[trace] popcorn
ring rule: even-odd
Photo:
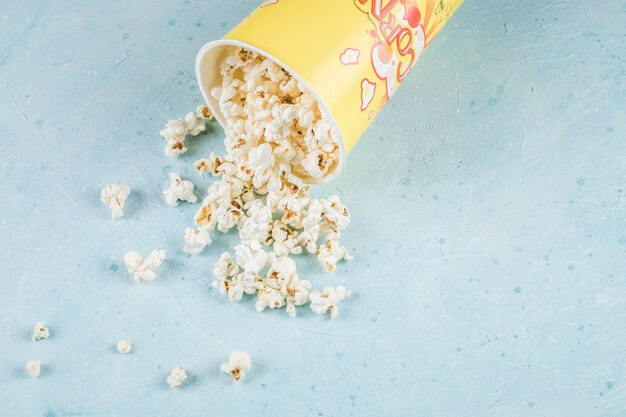
[[[349,261],[353,259],[353,258],[347,251],[345,247],[335,240],[328,240],[325,244],[319,247],[318,256],[317,256],[320,263],[325,267],[328,272],[332,272],[335,270],[337,262],[343,259]]]
[[[185,125],[184,121],[180,119],[174,120],[169,120],[166,125],[164,129],[160,131],[160,135],[165,138],[169,142],[184,142],[186,133]]]
[[[308,154],[302,163],[302,165],[308,172],[312,177],[317,178],[321,178],[325,177],[329,170],[333,165],[335,161],[333,156],[329,155],[322,151],[317,151],[312,153]]]
[[[262,289],[261,276],[246,272],[242,272],[234,276],[228,289],[227,293],[231,302],[237,302],[241,300],[244,294],[255,294],[261,287]]]
[[[176,388],[182,385],[187,378],[187,375],[184,368],[180,367],[175,367],[167,378],[166,380],[170,388]]]
[[[206,122],[214,117],[206,105],[201,105],[196,108],[196,112],[191,112],[187,114],[181,119],[168,120],[165,128],[160,131],[160,135],[167,141],[165,152],[167,156],[172,158],[188,151],[184,143],[187,135],[196,136],[206,130]]]
[[[267,181],[269,174],[268,170],[274,165],[275,159],[272,153],[272,147],[266,143],[252,149],[249,154],[249,166],[254,172],[254,184],[258,187]]]
[[[31,360],[25,365],[25,369],[28,375],[35,378],[40,376],[41,370],[41,366],[42,362],[39,360]]]
[[[212,171],[213,167],[212,161],[208,159],[201,159],[197,161],[196,162],[194,166],[194,167],[200,174],[209,173]]]
[[[165,197],[166,203],[171,206],[178,206],[178,201],[186,201],[194,204],[198,198],[193,194],[194,186],[190,181],[182,180],[178,174],[172,172],[169,174],[170,180],[170,186],[162,192]]]
[[[124,257],[124,261],[129,274],[133,274],[135,282],[151,281],[155,279],[156,275],[153,270],[158,268],[165,259],[165,252],[162,250],[153,250],[147,258],[144,259],[138,251],[131,251],[126,253]]]
[[[236,245],[234,248],[236,256],[237,264],[247,272],[254,274],[258,274],[265,265],[269,255],[262,249],[258,243],[254,243],[250,245],[244,244]]]
[[[329,287],[324,287],[322,292],[316,291],[311,292],[309,296],[311,310],[320,315],[329,313],[332,320],[338,316],[338,309],[337,304],[347,297],[351,295],[351,291],[342,286],[335,287],[337,288]]]
[[[220,257],[214,268],[213,272],[217,279],[225,279],[229,277],[235,276],[239,271],[239,267],[232,259],[228,252],[224,252]]]
[[[123,354],[127,354],[131,352],[132,348],[132,345],[130,341],[126,340],[121,340],[117,343],[116,347],[118,352]]]
[[[268,286],[260,289],[258,293],[258,297],[256,302],[255,307],[258,312],[262,312],[268,307],[271,309],[284,307],[286,304],[285,296],[277,289]]]
[[[321,232],[329,239],[337,239],[340,237],[341,231],[349,225],[350,217],[348,210],[341,202],[338,196],[334,195],[326,199],[321,199],[320,201],[323,218],[324,218],[321,224]]]
[[[32,340],[36,341],[47,338],[49,335],[49,328],[45,327],[43,323],[42,322],[38,322],[34,325],[33,329]]]
[[[296,264],[289,256],[306,252],[317,255],[319,261],[329,271],[333,271],[338,260],[352,258],[338,240],[350,221],[349,212],[337,196],[319,199],[309,197],[303,178],[324,178],[338,167],[340,156],[339,137],[330,118],[320,107],[314,96],[289,73],[271,60],[242,48],[236,48],[224,58],[220,67],[221,85],[213,88],[210,93],[217,101],[226,122],[225,153],[198,160],[194,166],[200,174],[210,173],[219,179],[208,187],[206,196],[194,217],[195,227],[185,229],[185,252],[198,253],[211,243],[210,232],[216,230],[225,233],[237,227],[241,243],[235,246],[233,255],[224,252],[215,265],[213,287],[233,302],[241,301],[245,295],[256,295],[255,307],[259,311],[286,307],[287,314],[295,317],[297,307],[307,304],[313,297],[316,301],[316,309],[336,315],[336,304],[347,295],[333,289],[332,295],[311,290],[311,283],[298,277]],[[201,121],[211,116],[209,110],[197,108],[195,114],[189,114],[179,123],[168,124],[164,138],[184,144],[185,135],[199,133],[202,129]],[[345,58],[351,63],[358,60],[358,50],[346,52]],[[170,191],[172,202],[177,203],[181,197]],[[188,194],[195,198],[192,184]],[[318,244],[320,237],[324,237],[324,244]],[[174,178],[177,187],[182,180]]]
[[[188,150],[185,145],[183,141],[168,141],[168,143],[164,149],[165,154],[170,158],[174,158],[181,154],[186,152]]]
[[[184,126],[187,133],[193,136],[197,136],[201,132],[205,131],[206,128],[205,123],[205,119],[202,117],[198,117],[195,113],[191,112],[184,116],[183,122]]]
[[[251,369],[251,359],[249,354],[245,352],[240,351],[236,351],[231,353],[230,357],[228,362],[223,363],[220,368],[221,372],[227,373],[233,376],[234,381],[238,382],[244,378],[246,372]]]
[[[193,254],[197,254],[203,251],[205,247],[211,244],[212,240],[209,234],[208,230],[200,228],[186,228],[185,231],[184,238],[186,243],[183,250],[187,253]]]
[[[300,280],[296,278],[292,278],[288,284],[283,289],[283,293],[285,296],[287,314],[292,317],[295,317],[296,313],[296,306],[300,306],[305,304],[308,302],[309,294],[311,287],[311,282],[304,280]]]
[[[296,263],[290,258],[285,256],[277,258],[272,262],[267,274],[267,280],[268,284],[275,288],[280,288],[286,285],[291,279],[296,277]]]
[[[197,112],[198,116],[206,120],[210,120],[214,117],[207,105],[198,105],[196,109],[196,114]]]
[[[275,221],[272,230],[272,238],[274,239],[273,246],[274,251],[277,256],[281,256],[289,254],[298,254],[302,253],[302,249],[298,243],[298,234],[280,221]]]
[[[101,201],[111,209],[112,213],[112,219],[115,220],[123,216],[123,208],[126,200],[130,193],[130,189],[127,185],[121,184],[111,184],[104,187],[101,192]]]

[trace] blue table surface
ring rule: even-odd
[[[182,235],[198,205],[165,206],[161,195],[170,169],[181,173],[203,191],[212,181],[193,172],[192,161],[223,148],[221,127],[213,123],[208,134],[190,141],[190,151],[177,161],[166,158],[158,131],[169,118],[182,116],[202,101],[194,75],[195,52],[207,41],[218,38],[256,6],[256,0],[131,2],[119,0],[84,2],[24,0],[0,3],[0,406],[5,416],[569,416],[626,416],[626,26],[626,4],[622,1],[467,0],[348,158],[345,174],[333,183],[312,188],[315,196],[339,193],[351,210],[352,223],[343,240],[356,258],[329,275],[310,256],[299,259],[300,273],[317,287],[343,284],[354,290],[337,320],[323,319],[304,308],[294,320],[281,311],[254,312],[253,301],[232,304],[210,287],[214,260],[238,240],[235,233],[217,238],[209,250],[192,258],[182,251]],[[164,249],[169,256],[156,281],[138,286],[127,273],[122,261],[125,251]],[[98,198],[102,185],[116,181],[132,187],[124,218],[114,223]],[[217,369],[235,348],[252,354],[254,371],[238,386]],[[181,364],[191,376],[183,388],[172,391],[164,381],[170,370]],[[52,329],[49,339],[35,343],[29,340],[32,324],[41,320]],[[24,375],[23,364],[37,357],[45,366],[38,380]],[[136,344],[130,356],[117,354],[114,344],[124,337]]]

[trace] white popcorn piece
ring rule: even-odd
[[[170,158],[174,158],[181,154],[185,153],[188,150],[183,141],[178,141],[168,140],[166,147],[164,149],[165,154]]]
[[[176,388],[181,386],[187,378],[187,375],[185,369],[179,366],[174,368],[168,376],[166,380],[170,388]]]
[[[116,346],[118,352],[123,354],[127,354],[131,352],[132,348],[132,344],[130,341],[126,340],[119,340]]]
[[[239,266],[232,259],[228,252],[224,252],[220,257],[215,265],[213,272],[217,279],[225,279],[229,277],[235,276],[239,271]]]
[[[184,252],[191,254],[198,254],[204,250],[206,246],[210,245],[212,241],[208,230],[201,228],[186,228],[185,230],[184,237],[185,241]]]
[[[333,272],[336,268],[336,264],[341,260],[345,260],[349,261],[354,258],[348,253],[347,249],[336,240],[329,240],[324,244],[319,247],[318,255],[318,259],[321,264],[325,267],[328,272]]]
[[[186,132],[192,136],[196,136],[202,132],[206,130],[205,119],[202,117],[198,117],[195,112],[191,112],[184,116],[183,122]]]
[[[265,265],[269,255],[262,249],[258,243],[256,244],[241,244],[234,247],[237,263],[246,272],[254,274],[258,274]]]
[[[166,203],[171,206],[178,206],[178,201],[186,201],[194,204],[197,200],[197,197],[193,194],[194,186],[190,181],[184,180],[176,173],[172,172],[169,174],[170,180],[169,187],[163,191]]]
[[[347,208],[341,202],[338,196],[334,195],[326,199],[321,199],[320,202],[323,216],[323,220],[320,224],[322,233],[329,239],[338,239],[341,235],[341,231],[345,229],[350,223],[350,215]]]
[[[160,131],[160,135],[167,141],[165,152],[167,156],[173,158],[186,152],[187,148],[184,143],[187,135],[196,136],[206,130],[206,122],[214,117],[206,105],[201,105],[196,108],[196,112],[190,112],[180,119],[169,120],[165,128]]]
[[[33,333],[31,338],[34,342],[35,341],[41,340],[47,338],[49,335],[49,328],[45,327],[43,323],[42,322],[38,322],[34,325],[33,329]]]
[[[248,165],[254,172],[254,180],[255,186],[259,187],[264,182],[266,182],[269,175],[269,169],[274,166],[275,160],[271,145],[266,143],[258,146],[250,151]]]
[[[273,248],[274,251],[277,256],[283,256],[289,254],[300,254],[302,250],[298,243],[298,233],[292,230],[280,221],[275,221],[272,228]]]
[[[351,295],[351,291],[342,286],[337,286],[336,288],[330,287],[324,287],[322,291],[313,291],[309,294],[310,306],[311,310],[320,315],[326,314],[330,314],[331,319],[335,319],[338,315],[338,303],[345,299],[347,297]]]
[[[228,362],[223,363],[220,368],[221,371],[225,373],[230,374],[233,378],[236,383],[244,379],[245,373],[251,369],[251,358],[249,354],[245,352],[239,351],[235,351],[231,353]]]
[[[284,294],[281,293],[279,289],[274,288],[270,286],[265,286],[259,290],[255,307],[258,312],[262,312],[267,308],[273,309],[278,308],[283,308],[286,304],[286,300]]]
[[[209,159],[200,159],[194,164],[194,168],[200,173],[203,174],[207,173],[211,173],[213,169],[213,164],[211,160]]]
[[[147,258],[144,259],[138,251],[130,251],[125,254],[124,259],[125,264],[128,270],[128,273],[133,275],[135,282],[151,281],[156,278],[156,273],[153,271],[158,268],[165,259],[165,252],[162,250],[153,250]]]
[[[198,105],[196,109],[196,114],[197,112],[198,116],[206,120],[210,120],[213,119],[213,115],[207,105]]]
[[[34,378],[36,378],[40,376],[42,363],[40,360],[31,360],[25,365],[25,369],[28,375]]]
[[[262,287],[261,276],[250,273],[244,272],[236,275],[232,278],[230,285],[227,290],[228,295],[230,302],[237,302],[241,300],[244,294],[254,294]]]
[[[123,217],[123,208],[126,200],[130,193],[130,189],[128,185],[120,184],[111,184],[104,187],[101,192],[101,201],[111,209],[111,217],[115,220]]]
[[[304,280],[300,280],[296,278],[292,278],[287,285],[282,288],[282,291],[285,297],[287,314],[292,317],[296,317],[296,306],[300,306],[306,304],[309,300],[309,292],[311,288],[311,282]]]
[[[183,120],[179,119],[169,120],[166,125],[164,129],[160,131],[160,135],[168,141],[175,142],[184,142],[186,133],[185,125]]]

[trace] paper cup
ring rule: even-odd
[[[432,40],[464,0],[265,0],[259,7],[220,40],[209,42],[200,49],[196,61],[196,73],[201,92],[218,122],[225,128],[226,124],[217,101],[210,94],[212,87],[221,86],[220,64],[231,48],[244,47],[265,56],[284,68],[305,85],[318,101],[321,109],[329,116],[340,138],[340,160],[335,170],[323,179],[309,182],[327,182],[339,175],[345,163],[345,155],[351,151],[363,133],[396,90]]]

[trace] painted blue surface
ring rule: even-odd
[[[328,321],[303,310],[295,320],[278,311],[256,314],[252,302],[232,304],[210,289],[211,269],[218,254],[236,242],[234,234],[216,239],[210,250],[194,258],[182,253],[182,234],[197,206],[165,207],[160,194],[171,168],[205,189],[210,180],[196,176],[190,163],[211,150],[222,150],[220,127],[191,143],[191,151],[178,161],[165,158],[158,132],[167,119],[183,115],[201,101],[192,70],[196,51],[204,42],[219,37],[257,4],[254,0],[127,2],[41,2],[29,0],[0,2],[0,375],[0,414],[8,416],[286,416],[625,416],[626,410],[626,116],[625,112],[626,6],[623,1],[467,1],[350,156],[345,174],[332,184],[314,188],[316,196],[339,192],[351,209],[353,222],[344,239],[356,259],[329,276],[310,258],[300,260],[301,274],[316,285],[346,284],[356,295],[344,303],[339,320]],[[136,286],[124,270],[121,257],[128,250],[146,251],[164,248],[170,259],[155,282]],[[123,219],[113,223],[98,196],[104,183],[127,182],[133,190]],[[235,385],[217,369],[233,348],[251,352],[255,370],[243,384]],[[190,370],[190,382],[174,391],[165,386],[166,373],[179,364]],[[52,328],[49,340],[30,342],[30,327],[40,319]],[[44,372],[37,381],[24,375],[23,365],[33,357],[44,361]],[[131,355],[119,355],[113,347],[120,338],[132,339],[136,347]]]

